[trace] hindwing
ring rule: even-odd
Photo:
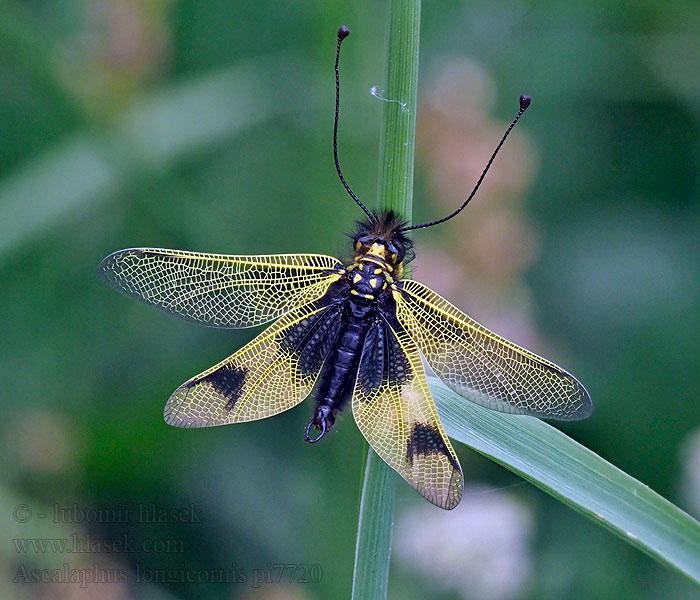
[[[302,254],[244,256],[209,254],[163,249],[134,248],[119,251],[107,256],[99,265],[99,275],[105,283],[125,295],[155,306],[164,311],[184,319],[214,327],[229,328],[246,328],[266,323],[293,309],[322,297],[331,283],[337,279],[337,270],[342,266],[337,259],[325,255]]]
[[[290,409],[305,399],[311,391],[329,351],[333,346],[342,323],[342,311],[330,294],[321,299],[291,311],[244,347],[223,361],[184,383],[172,395],[165,406],[164,417],[166,422],[177,427],[207,427],[262,419]]]
[[[592,411],[592,403],[587,391],[573,376],[554,364],[498,336],[472,319],[427,287],[413,280],[401,281],[398,291],[393,294],[396,304],[396,317],[418,346],[432,369],[455,392],[476,403],[498,411],[564,420],[576,420],[586,418]]]
[[[371,325],[365,340],[352,402],[352,409],[357,425],[375,452],[431,503],[446,509],[452,509],[459,503],[462,494],[463,478],[457,457],[443,429],[433,400],[427,385],[426,376],[418,349],[406,332],[395,323],[396,329],[382,318]]]

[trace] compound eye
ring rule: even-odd
[[[355,244],[355,250],[359,253],[368,251],[375,239],[370,236],[365,235],[360,237],[356,239]]]
[[[405,255],[405,248],[400,242],[394,241],[389,245],[389,251],[391,254],[391,258],[393,262],[397,264],[401,262]]]

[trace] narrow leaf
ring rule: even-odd
[[[677,570],[695,582],[700,583],[700,523],[646,486],[548,424],[532,417],[503,414],[483,408],[464,399],[450,390],[437,378],[431,377],[429,382],[448,435],[504,466],[556,498],[562,501],[663,563]]]
[[[388,574],[393,524],[395,485],[395,473],[373,450],[369,449],[363,479],[353,580],[352,599],[386,598],[388,589]]]

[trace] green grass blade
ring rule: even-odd
[[[532,417],[509,415],[489,410],[467,401],[447,388],[433,376],[429,382],[448,435],[504,466],[663,563],[700,584],[700,523],[652,490],[548,424]]]
[[[387,594],[395,493],[395,473],[371,448],[367,454],[360,505],[352,594],[352,599],[371,598],[385,598]]]
[[[387,82],[382,95],[385,99],[380,154],[377,209],[382,210],[394,210],[410,221],[412,210],[413,172],[417,99],[420,13],[420,0],[391,0],[386,70]],[[352,599],[381,599],[387,596],[396,478],[393,471],[369,448],[367,458],[360,505],[352,595]]]

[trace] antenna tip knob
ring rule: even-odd
[[[524,110],[528,108],[532,100],[530,96],[524,94],[522,95],[521,95],[519,99],[520,109],[524,111]]]
[[[341,41],[350,35],[350,31],[348,27],[343,25],[338,29],[337,36],[338,40]]]

